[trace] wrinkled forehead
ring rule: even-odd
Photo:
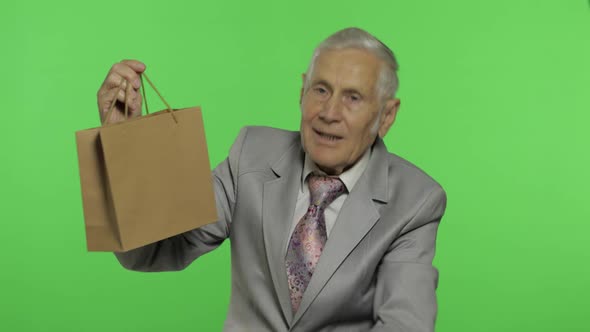
[[[376,86],[382,64],[381,60],[367,50],[349,48],[347,49],[332,49],[322,50],[315,59],[313,69],[309,78],[311,84],[322,81],[334,85],[334,87],[363,89],[368,92],[374,90]]]

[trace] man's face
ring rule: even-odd
[[[367,51],[356,49],[344,49],[342,50],[325,50],[317,57],[307,91],[302,89],[301,104],[302,117],[300,130],[304,149],[315,163],[328,174],[338,175],[354,164],[374,141],[377,133],[372,130],[377,120],[379,136],[384,136],[393,122],[399,103],[398,99],[381,100],[376,90],[382,60]],[[378,120],[380,108],[385,109]]]

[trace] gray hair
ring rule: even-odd
[[[383,65],[378,78],[377,88],[380,98],[393,98],[395,95],[399,86],[399,82],[397,74],[398,64],[392,51],[383,43],[369,33],[359,28],[346,28],[333,34],[319,44],[315,49],[307,71],[304,89],[308,90],[315,63],[318,57],[323,50],[345,49],[354,48],[368,51],[383,61]]]

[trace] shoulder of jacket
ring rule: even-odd
[[[438,182],[431,176],[418,166],[404,158],[394,153],[389,153],[390,174],[396,174],[395,178],[399,181],[422,192],[441,191],[444,195],[444,190],[439,182]]]
[[[300,136],[298,131],[290,131],[276,128],[260,126],[247,126],[242,128],[240,135],[244,135],[240,155],[240,173],[256,170],[261,170],[266,169],[275,162],[279,160],[287,149],[296,144],[300,144]]]

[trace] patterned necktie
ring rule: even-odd
[[[291,237],[286,257],[286,267],[292,307],[294,314],[299,307],[303,295],[313,274],[327,238],[324,214],[324,209],[346,190],[345,186],[339,178],[315,175],[311,174],[308,180],[310,194],[310,204],[306,213],[300,220],[296,226]]]

